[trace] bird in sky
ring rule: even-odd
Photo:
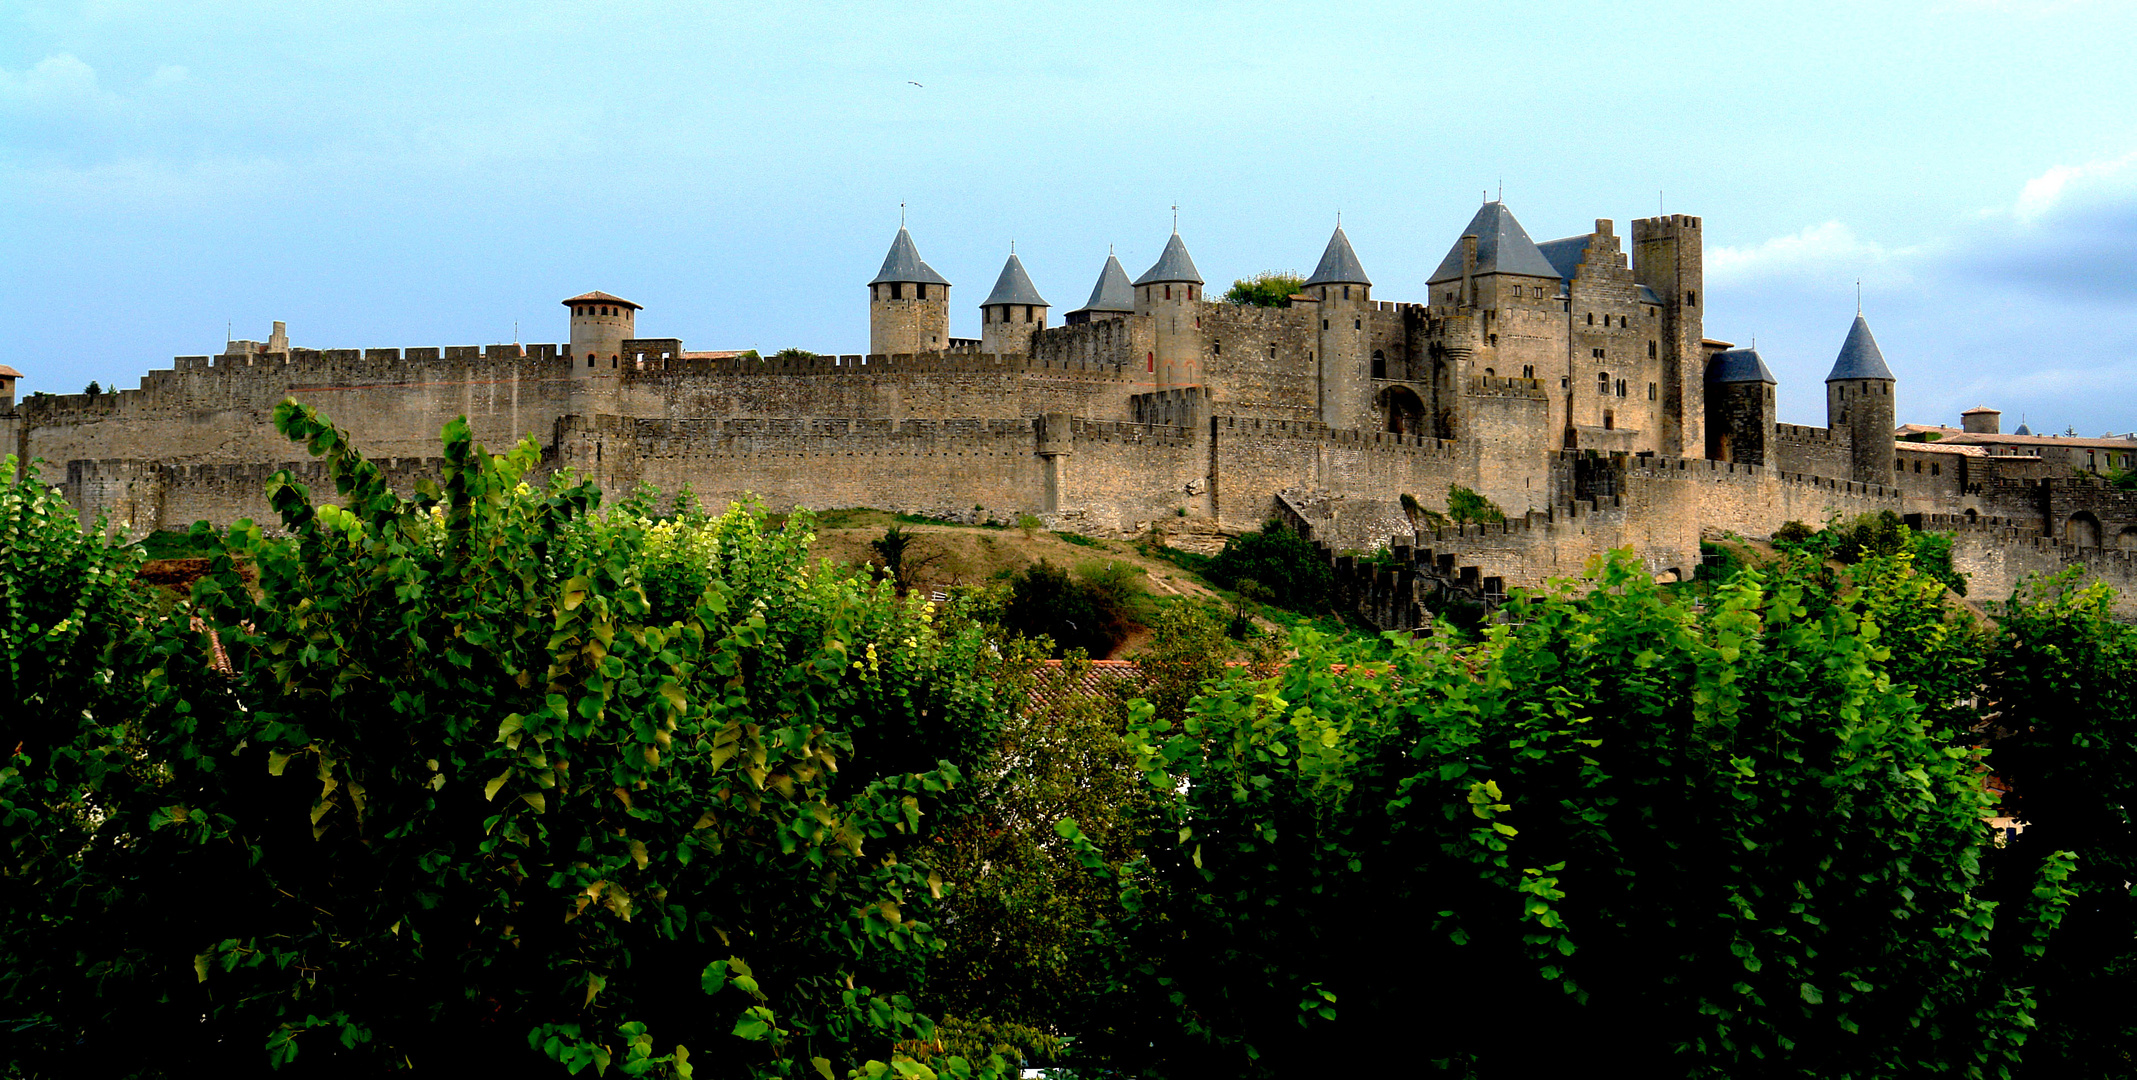
[[[923,84],[916,82],[918,81],[908,80],[909,84],[913,85],[917,87],[922,87],[924,88]]]

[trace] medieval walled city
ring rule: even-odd
[[[1785,424],[1775,412],[1775,379],[1757,351],[1711,337],[1703,319],[1702,219],[1672,213],[1538,244],[1501,202],[1488,201],[1458,233],[1419,295],[1383,300],[1341,226],[1287,307],[1215,301],[1177,231],[1154,264],[1134,278],[1110,255],[1082,305],[1056,315],[1013,253],[979,308],[979,337],[951,336],[952,290],[902,226],[867,288],[869,353],[774,357],[691,349],[640,329],[641,304],[596,290],[566,299],[565,344],[327,349],[293,347],[281,322],[265,341],[231,340],[219,355],[180,356],[127,391],[14,399],[15,370],[0,367],[0,443],[25,460],[40,457],[81,516],[133,534],[248,518],[272,522],[263,484],[285,468],[321,489],[317,466],[272,429],[271,412],[286,397],[317,406],[404,485],[433,472],[440,426],[462,414],[493,451],[532,437],[549,470],[574,470],[617,492],[644,482],[717,502],[753,495],[772,508],[867,506],[969,522],[1035,514],[1051,527],[1110,537],[1162,530],[1222,537],[1280,519],[1340,552],[1392,547],[1404,564],[1491,592],[1573,574],[1599,552],[1630,546],[1659,578],[1689,577],[1706,536],[1767,537],[1783,525],[1886,510],[1955,537],[1953,561],[1984,596],[2004,596],[2026,574],[2077,566],[2121,589],[2123,614],[2137,611],[2137,495],[2096,479],[2137,465],[2137,440],[2004,435],[1995,409],[1971,409],[1957,426],[1899,423],[1903,383],[1935,375],[1888,365],[1865,317],[1837,327],[1822,425]],[[1402,502],[1437,510],[1459,485],[1504,508],[1505,522],[1425,528]]]

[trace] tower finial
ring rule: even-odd
[[[1010,252],[1011,256],[1015,254],[1015,243],[1013,237],[1009,241]]]
[[[1862,314],[1862,301],[1861,280],[1859,277],[1856,282],[1857,302],[1857,314],[1859,318]]]
[[[906,203],[900,202],[900,223],[901,229],[906,228]]]
[[[1172,212],[1172,230],[1175,235],[1178,231],[1178,205],[1176,199],[1171,208]]]
[[[1498,201],[1503,202],[1503,174],[1499,179],[1497,185]]]

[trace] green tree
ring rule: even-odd
[[[2129,807],[2137,804],[2137,627],[2112,619],[2112,591],[2073,572],[2028,582],[2008,606],[1987,676],[1990,722],[1997,734],[1989,762],[2013,789],[2005,807],[2025,828],[1992,858],[1996,879],[1989,895],[2010,905],[2028,902],[2040,871],[2066,850],[2076,854],[2076,869],[2067,883],[2076,893],[2069,912],[2044,953],[2004,949],[2006,964],[2039,995],[2039,1030],[2028,1045],[2027,1076],[2126,1077],[2137,1071],[2137,1015],[2127,1006],[2137,998],[2137,902],[2129,887],[2137,878],[2137,833],[2131,829]]]
[[[1267,590],[1270,601],[1293,610],[1315,612],[1327,609],[1334,601],[1334,577],[1327,558],[1315,545],[1296,532],[1272,520],[1259,531],[1231,538],[1204,570],[1205,577],[1227,588],[1241,589],[1243,581],[1254,581]]]
[[[787,347],[775,352],[771,357],[775,359],[815,359],[819,354],[797,347]]]
[[[1304,279],[1293,272],[1269,270],[1235,281],[1222,297],[1223,302],[1240,305],[1264,307],[1290,307],[1290,297],[1304,289]]]
[[[1515,600],[1521,618],[1466,649],[1397,639],[1385,665],[1360,649],[1300,633],[1297,658],[1268,680],[1237,674],[1211,686],[1180,724],[1144,719],[1130,733],[1168,823],[1145,868],[1118,871],[1123,897],[1152,900],[1137,918],[1189,1023],[1215,1041],[1213,1071],[1297,1076],[1340,1047],[1347,1068],[1517,1075],[1569,1054],[1656,1064],[1690,1077],[2007,1076],[2030,1022],[2023,988],[1998,980],[1988,946],[1993,934],[2036,945],[2060,914],[2067,856],[2043,860],[2030,901],[2001,911],[1973,896],[1984,840],[1978,762],[1892,672],[1894,654],[1909,649],[1920,665],[1955,664],[1974,647],[1937,615],[1942,591],[1897,558],[1859,567],[1838,596],[1796,564],[1739,573],[1699,607],[1677,603],[1625,552],[1603,561],[1580,586]]]
[[[1008,595],[1001,612],[1001,627],[1015,635],[1052,640],[1058,656],[1078,650],[1095,657],[1107,656],[1125,640],[1132,626],[1127,609],[1128,600],[1139,587],[1130,569],[1116,563],[1090,566],[1078,575],[1043,558],[1010,577]]]
[[[129,559],[65,532],[49,495],[11,486],[9,563],[58,568],[0,577],[44,612],[50,581],[84,585],[80,620],[32,614],[9,632],[43,637],[77,674],[7,713],[16,732],[43,725],[0,772],[0,829],[7,843],[0,991],[10,1004],[5,1052],[10,1075],[227,1076],[278,1066],[366,1074],[415,1065],[453,1074],[594,1066],[631,1075],[830,1076],[931,1042],[934,1027],[912,1004],[936,937],[929,913],[942,880],[917,856],[931,813],[956,809],[962,769],[990,747],[1000,708],[993,685],[977,675],[978,633],[938,634],[926,604],[894,601],[887,585],[807,566],[808,515],[773,533],[746,507],[717,522],[705,586],[674,618],[657,622],[642,577],[651,531],[637,512],[597,513],[598,492],[566,477],[534,485],[534,444],[494,457],[472,444],[464,420],[446,426],[444,480],[406,499],[313,410],[285,401],[275,425],[325,460],[343,505],[321,502],[284,472],[269,485],[287,540],[239,522],[187,610],[158,622],[102,584]]]

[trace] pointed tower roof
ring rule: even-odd
[[[1175,231],[1168,241],[1159,259],[1153,266],[1133,283],[1138,286],[1155,283],[1186,282],[1200,285],[1204,283],[1190,257],[1179,234]]]
[[[1775,384],[1776,380],[1754,348],[1743,348],[1723,351],[1715,354],[1709,360],[1706,372],[1706,381],[1712,383],[1734,383],[1755,382]]]
[[[1502,202],[1486,202],[1462,232],[1463,236],[1475,234],[1478,238],[1475,274],[1511,274],[1560,279],[1560,275]],[[1460,278],[1462,273],[1462,248],[1459,238],[1427,283],[1432,284]]]
[[[1085,306],[1077,311],[1107,313],[1132,312],[1134,308],[1133,286],[1117,258],[1109,253],[1108,258]]]
[[[1865,319],[1858,313],[1826,382],[1848,380],[1895,380],[1894,376],[1884,360]]]
[[[947,286],[951,284],[921,259],[907,229],[901,225],[877,276],[867,284],[871,285],[896,282],[936,284]]]
[[[1304,285],[1343,284],[1371,285],[1342,228],[1338,224],[1313,274],[1305,281]]]
[[[992,291],[983,302],[982,306],[1007,304],[1049,306],[1045,300],[1040,297],[1017,256],[1011,253]]]

